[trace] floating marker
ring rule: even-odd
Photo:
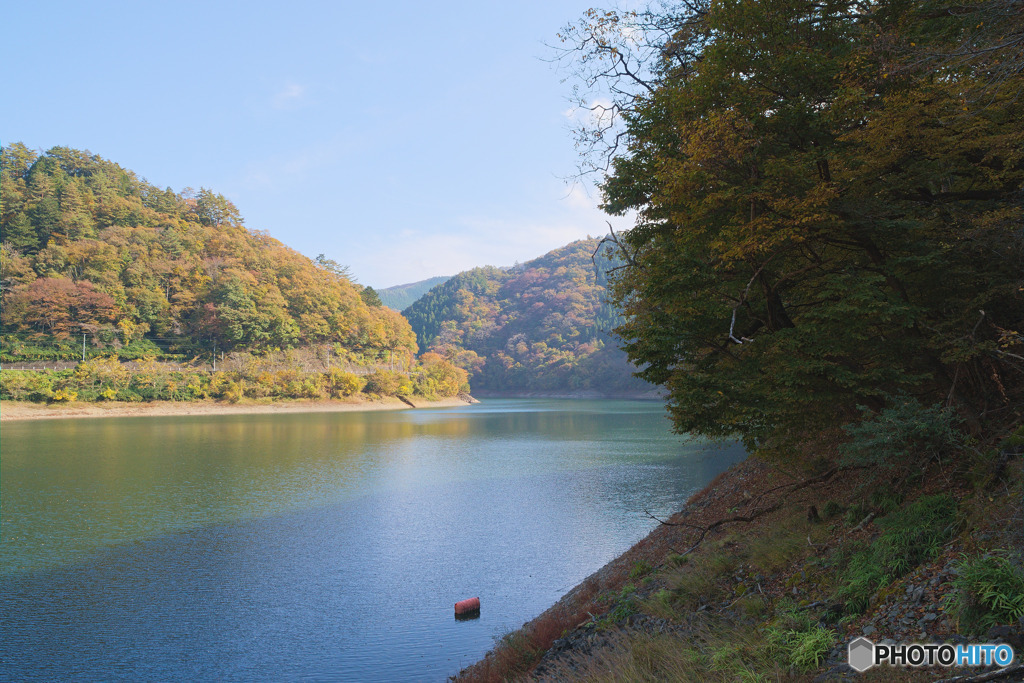
[[[480,601],[479,597],[475,597],[467,599],[455,603],[455,614],[460,615],[469,614],[480,611]]]

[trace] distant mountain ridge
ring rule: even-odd
[[[422,281],[394,286],[376,290],[384,306],[400,312],[408,307],[432,288],[450,279],[451,276],[437,276]]]
[[[434,350],[469,371],[475,393],[492,393],[578,395],[636,395],[651,393],[655,388],[631,375],[635,371],[610,332],[620,322],[616,310],[606,302],[606,274],[591,260],[599,239],[580,240],[508,270],[489,266],[464,271],[431,289],[403,312],[417,336],[419,348]]]

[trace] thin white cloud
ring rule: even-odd
[[[273,108],[281,110],[295,108],[303,103],[307,90],[306,86],[295,83],[288,83],[272,97],[272,104]]]
[[[256,160],[246,165],[241,181],[242,186],[258,191],[262,191],[290,185],[317,171],[333,166],[352,155],[353,146],[351,140],[342,135],[337,136],[295,149],[286,151]]]
[[[475,215],[465,215],[453,220],[453,228],[440,232],[405,228],[387,247],[387,261],[372,257],[363,266],[367,281],[378,283],[383,287],[425,279],[437,275],[450,275],[483,265],[507,266],[528,261],[569,243],[589,236],[598,237],[607,234],[609,222],[619,231],[633,226],[634,216],[611,217],[599,209],[597,195],[578,183],[566,193],[564,188],[551,187],[561,199],[548,206],[541,216],[510,215],[498,217]]]

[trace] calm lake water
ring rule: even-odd
[[[642,510],[667,515],[681,507],[688,496],[745,454],[737,447],[717,450],[671,433],[659,402],[494,400],[463,408],[386,412],[40,421],[4,424],[0,438],[0,680],[440,681],[482,656],[498,637],[540,613],[573,586],[645,535],[654,524]],[[452,603],[476,595],[482,600],[480,619],[455,622]]]

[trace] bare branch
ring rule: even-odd
[[[721,519],[714,522],[706,527],[692,524],[684,520],[679,522],[671,522],[660,519],[652,514],[646,508],[642,511],[650,518],[665,526],[678,526],[693,529],[700,532],[696,540],[688,550],[677,554],[684,556],[696,550],[702,543],[708,534],[715,529],[726,524],[735,523],[749,523],[763,516],[779,510],[784,504],[786,500],[780,500],[774,504],[747,515],[737,515]],[[854,469],[860,469],[861,465],[853,467],[835,467],[820,475],[797,482],[792,482],[780,485],[767,490],[749,502],[748,506],[754,505],[767,495],[785,488],[793,487],[786,494],[791,494],[796,491],[818,483],[825,482],[839,472]]]
[[[645,9],[638,11],[589,9],[578,21],[564,27],[557,36],[562,45],[548,45],[554,54],[549,61],[569,67],[570,73],[566,80],[576,81],[571,100],[578,110],[602,114],[579,122],[573,131],[580,157],[578,176],[609,171],[612,159],[620,153],[624,137],[623,116],[634,110],[638,102],[654,93],[669,74],[678,76],[699,60],[708,35],[705,22],[708,0],[685,0],[673,5],[652,3]]]
[[[613,227],[609,221],[606,221],[610,234],[599,241],[591,258],[593,264],[597,269],[596,257],[603,245],[607,243],[614,244],[616,248],[626,261],[625,265],[614,267],[605,272],[613,272],[626,267],[639,267],[634,257],[623,243],[620,238],[615,232]]]

